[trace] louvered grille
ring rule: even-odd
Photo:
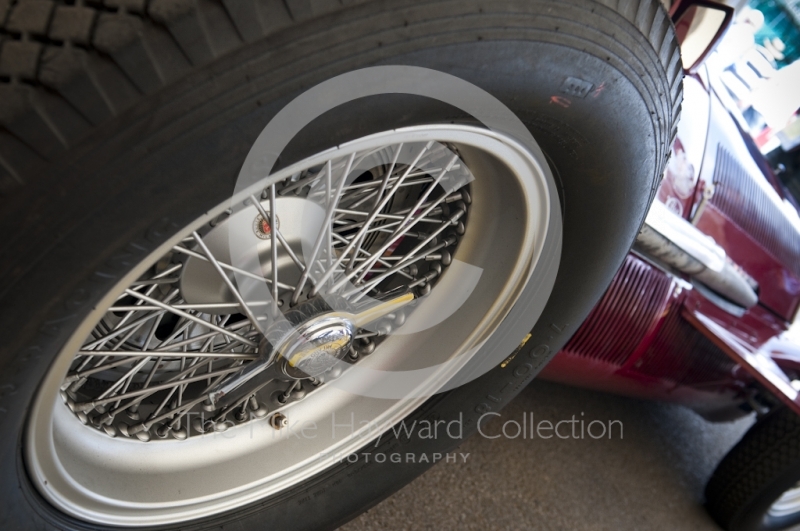
[[[666,274],[632,255],[628,255],[622,267],[613,280],[612,284],[578,331],[563,349],[572,354],[602,360],[606,362],[621,365],[626,361],[643,339],[658,317],[663,311],[671,289],[671,280]]]
[[[676,308],[670,313],[653,341],[641,358],[641,364],[636,368],[642,373],[671,380],[683,385],[693,385],[725,380],[731,378],[731,372],[735,364],[728,356],[688,323],[680,317]]]
[[[800,234],[782,210],[776,208],[774,202],[769,199],[768,192],[761,188],[747,172],[725,148],[718,146],[714,173],[715,193],[711,200],[714,205],[766,249],[786,267],[800,277],[800,260],[796,259],[800,251]],[[754,178],[763,179],[762,175]]]

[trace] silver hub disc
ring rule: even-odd
[[[254,209],[244,209],[231,217],[222,219],[202,239],[214,256],[222,263],[231,263],[229,233],[232,225],[241,226],[252,220],[253,233],[257,238],[250,238],[254,245],[259,261],[258,269],[265,279],[270,279],[272,274],[271,249],[271,240],[265,230],[270,231],[268,224],[258,212],[254,217]],[[189,256],[183,265],[180,280],[181,293],[186,302],[190,304],[236,303],[235,298],[211,263],[202,257]],[[276,201],[276,211],[280,212],[278,230],[296,256],[303,257],[302,239],[304,226],[311,224],[315,226],[322,223],[321,219],[308,220],[308,216],[323,214],[318,209],[308,208],[307,200],[296,197],[279,197]],[[291,285],[296,284],[301,274],[288,252],[281,252],[284,248],[280,246],[278,257],[278,275],[283,284]],[[230,313],[228,308],[208,308],[207,313],[222,315]],[[262,200],[262,207],[269,213],[269,200]],[[228,272],[229,279],[235,279],[234,273]]]
[[[492,335],[511,310],[539,261],[550,215],[549,182],[540,169],[547,166],[513,140],[482,128],[450,125],[399,129],[369,136],[308,158],[268,178],[263,188],[222,202],[154,251],[97,304],[54,361],[31,409],[23,451],[29,474],[41,494],[59,509],[81,520],[111,525],[156,526],[204,517],[240,507],[291,487],[334,465],[407,416],[446,383]],[[430,367],[436,368],[415,384],[415,393],[390,400],[339,385],[359,369],[373,375],[411,372]],[[217,407],[207,393],[272,356],[253,387],[233,404]],[[413,293],[416,298],[405,307],[375,315],[356,309],[396,292]],[[271,337],[280,322],[290,323],[293,332]]]

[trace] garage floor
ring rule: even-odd
[[[587,420],[620,420],[624,428],[621,440],[615,426],[614,439],[487,439],[478,435],[466,441],[459,451],[470,454],[466,463],[441,463],[385,501],[340,529],[344,531],[379,530],[474,530],[718,530],[701,506],[704,485],[717,463],[753,422],[750,418],[727,424],[709,424],[687,409],[675,406],[634,400],[534,380],[502,413],[501,422],[493,421],[484,432],[497,434],[506,420],[521,420],[523,413],[534,413],[535,422],[571,419],[573,415]],[[561,426],[563,436],[568,426]]]

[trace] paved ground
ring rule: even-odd
[[[575,417],[601,421],[620,420],[625,428],[621,439],[615,430],[613,440],[569,439],[488,439],[477,436],[467,440],[460,451],[470,454],[465,464],[439,464],[399,492],[340,530],[474,530],[718,530],[701,507],[703,486],[719,460],[753,422],[749,419],[721,425],[707,423],[695,414],[681,407],[640,401],[535,381],[502,412],[502,420],[521,419],[523,414],[533,412],[536,424],[545,419],[556,421]],[[498,433],[502,422],[490,423],[486,433]]]

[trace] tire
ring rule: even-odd
[[[532,133],[555,176],[564,228],[559,270],[550,299],[528,337],[510,360],[464,385],[432,397],[405,417],[405,421],[463,422],[462,437],[387,436],[357,452],[357,462],[342,461],[281,492],[193,521],[152,525],[159,529],[262,529],[266,521],[275,529],[333,529],[385,498],[432,465],[418,460],[401,466],[367,460],[372,452],[430,455],[453,451],[463,438],[475,432],[482,414],[500,409],[527,384],[571,336],[604,291],[630,247],[656,190],[675,132],[681,98],[679,54],[670,22],[659,2],[513,1],[487,4],[437,1],[425,2],[399,1],[369,2],[316,15],[294,13],[278,27],[261,28],[267,37],[248,33],[229,10],[225,24],[209,25],[210,15],[193,12],[234,4],[206,2],[180,14],[180,23],[154,17],[156,2],[137,15],[137,43],[165,30],[195,65],[158,87],[116,93],[124,103],[90,121],[87,109],[51,87],[25,85],[26,100],[39,106],[27,113],[24,101],[6,113],[0,155],[5,171],[19,183],[0,208],[3,237],[0,294],[0,411],[4,433],[0,455],[3,482],[0,520],[7,529],[105,529],[108,523],[88,522],[51,505],[30,470],[26,434],[37,396],[61,352],[92,313],[143,260],[180,231],[230,197],[234,179],[259,132],[282,107],[310,87],[341,74],[371,65],[408,65],[443,71],[482,88],[512,110]],[[397,94],[366,98],[342,105],[313,121],[284,149],[273,173],[332,147],[390,130],[440,124],[481,128],[475,118],[445,104],[422,97]],[[233,24],[240,42],[218,58],[200,53],[206,44],[187,37],[192,20],[203,20],[208,29]],[[96,35],[84,51],[108,67],[143,69],[124,72],[129,82],[152,66],[122,61],[127,55],[99,47]],[[42,109],[61,109],[64,123],[79,128],[46,131],[63,122],[42,119]],[[8,153],[31,154],[19,167],[9,163]]]
[[[708,482],[706,489],[706,503],[709,513],[724,529],[732,531],[769,531],[786,529],[800,523],[800,505],[797,501],[798,496],[790,496],[795,492],[800,481],[800,419],[794,412],[782,407],[756,423],[723,459]]]

